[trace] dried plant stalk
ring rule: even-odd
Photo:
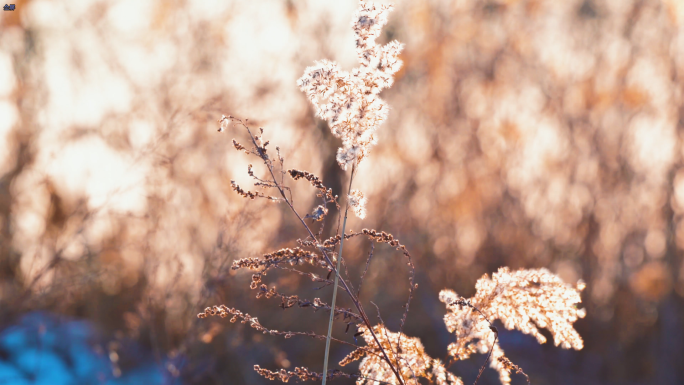
[[[334,280],[333,293],[331,307],[334,308],[336,303],[339,278],[340,266],[343,254],[343,247],[344,237],[341,237],[340,244],[339,255],[337,259],[336,272]],[[326,343],[324,358],[323,373],[327,373],[328,369],[329,356],[330,344],[335,313],[331,311],[329,321]],[[345,235],[349,206],[349,199],[346,206],[342,230],[342,234]],[[355,172],[356,164],[353,164],[348,190],[350,195],[353,180]],[[324,377],[322,383],[325,385],[328,377]]]
[[[247,153],[259,157],[267,168],[271,178],[267,182],[253,175],[251,166],[248,170],[249,175],[258,181],[254,184],[260,187],[272,187],[277,189],[281,196],[280,201],[285,202],[293,213],[304,227],[310,239],[300,242],[300,244],[314,247],[322,254],[325,265],[336,277],[358,311],[358,316],[363,324],[370,328],[372,325],[360,302],[351,289],[350,284],[339,276],[338,269],[332,261],[331,254],[336,243],[352,236],[345,235],[343,239],[339,234],[331,240],[319,242],[316,236],[295,208],[285,192],[288,188],[278,181],[274,163],[267,153],[268,141],[264,142],[261,136],[255,136],[245,122],[232,116],[223,116],[219,121],[223,131],[233,122],[243,126],[249,135],[253,146]],[[276,266],[288,260],[293,264],[305,257],[295,250],[285,249],[274,253],[265,255],[266,262],[247,258],[236,262],[238,268],[242,267],[255,268]],[[309,175],[308,180],[320,191],[318,195],[322,199],[325,206],[331,203],[326,189],[315,181],[321,181],[310,173],[305,173],[301,175]],[[259,296],[263,295],[267,297],[278,296],[288,303],[296,300],[291,296],[284,296],[273,289],[269,290],[262,284]],[[368,330],[374,340],[375,339],[384,360],[389,363],[390,359],[372,329]],[[405,384],[397,369],[390,365],[398,383]],[[253,199],[259,197],[273,199],[260,193],[253,196],[246,194],[239,194],[243,197]],[[253,276],[251,288],[255,288],[260,280],[260,274]],[[329,309],[335,314],[342,313],[352,316],[351,312],[341,312],[332,304]],[[388,237],[392,246],[399,245],[391,236],[383,232],[383,236]],[[314,308],[327,308],[323,304],[314,300]],[[278,157],[281,167],[281,173],[283,173],[283,160],[278,152]],[[315,257],[310,257],[310,261],[315,261]],[[324,189],[327,194],[321,194]],[[265,275],[265,269],[260,273]],[[324,381],[328,376],[323,376]],[[264,131],[260,129],[262,136]],[[378,233],[373,230],[373,234]]]
[[[251,164],[247,171],[257,189],[277,189],[276,196],[245,190],[232,181],[233,191],[250,200],[261,198],[286,204],[306,231],[306,238],[297,240],[299,247],[281,249],[256,258],[244,258],[234,261],[232,269],[248,269],[253,271],[250,288],[257,291],[256,298],[280,298],[280,307],[287,309],[296,307],[330,311],[326,337],[310,332],[273,330],[262,326],[256,318],[224,305],[207,308],[197,316],[203,318],[214,315],[245,323],[261,333],[287,338],[305,336],[326,341],[323,368],[321,374],[299,366],[293,371],[272,371],[256,365],[255,370],[265,378],[287,382],[291,379],[321,381],[340,377],[357,378],[357,385],[372,384],[418,385],[421,377],[436,385],[463,385],[462,379],[447,371],[448,366],[426,354],[420,339],[404,335],[403,330],[415,289],[415,268],[407,248],[389,233],[369,229],[345,234],[349,208],[361,219],[366,215],[364,194],[351,188],[359,164],[375,141],[373,133],[386,118],[387,106],[377,95],[393,83],[392,77],[402,64],[397,57],[403,46],[396,41],[379,47],[374,41],[387,21],[390,6],[379,6],[362,0],[353,22],[360,67],[350,73],[342,72],[334,62],[322,61],[307,69],[298,83],[316,108],[319,116],[327,120],[334,135],[342,139],[342,147],[338,150],[337,161],[343,169],[352,168],[347,193],[347,199],[341,232],[327,239],[322,238],[322,222],[317,236],[304,219],[311,219],[313,224],[324,221],[330,204],[340,209],[336,196],[313,173],[292,169],[285,171],[283,158],[278,147],[276,162],[269,156],[262,128],[256,136],[244,121],[230,116],[221,118],[219,131],[224,131],[234,122],[246,129],[252,146],[245,146],[233,139],[234,149],[260,158],[267,169],[269,177],[262,179],[255,174]],[[475,296],[466,300],[450,290],[441,290],[439,297],[449,310],[444,318],[447,329],[457,337],[447,350],[453,361],[466,359],[476,352],[488,354],[486,360],[479,372],[475,384],[488,364],[498,372],[502,384],[510,383],[510,371],[528,376],[507,358],[498,343],[498,329],[491,323],[498,318],[507,329],[516,328],[535,337],[541,343],[546,341],[537,328],[547,328],[553,334],[555,343],[565,348],[582,349],[583,341],[572,325],[585,311],[577,308],[583,283],[572,289],[546,269],[511,271],[503,267],[490,278],[486,275],[477,282]],[[359,236],[375,243],[384,243],[403,254],[409,267],[409,292],[398,333],[388,331],[378,312],[379,324],[372,324],[359,299],[360,291],[373,254],[372,245],[356,294],[350,282],[340,275],[345,240]],[[312,301],[284,293],[261,282],[271,269],[287,270],[334,288],[330,306],[316,298]],[[307,179],[322,202],[303,218],[293,206],[292,191],[283,183],[286,172],[294,180]],[[328,369],[331,341],[356,348],[339,363],[342,367],[360,359],[360,373],[352,374]],[[354,324],[358,331],[353,338],[362,334],[366,347],[331,337],[335,316],[342,316],[348,328]],[[339,287],[350,298],[356,310],[339,308],[336,304]],[[329,271],[327,278],[295,268],[304,263]],[[334,252],[339,243],[339,253]]]
[[[345,233],[348,211],[351,205],[357,217],[362,219],[366,216],[365,199],[360,191],[351,189],[355,170],[359,162],[368,154],[371,145],[376,143],[373,133],[387,117],[387,104],[377,96],[382,89],[392,86],[394,73],[402,66],[398,56],[404,46],[395,40],[384,46],[378,46],[375,42],[387,20],[387,16],[392,6],[378,5],[362,0],[352,22],[352,27],[356,36],[356,49],[360,66],[349,73],[340,70],[336,63],[324,60],[306,69],[304,74],[298,81],[301,90],[305,92],[316,109],[318,116],[328,121],[333,135],[343,140],[337,154],[337,161],[344,170],[351,164],[352,170],[348,191],[342,234]],[[334,314],[331,313],[328,328],[328,338],[325,349],[323,371],[327,373],[330,343]],[[344,239],[340,240],[340,254],[335,271],[335,283],[333,290],[332,307],[334,308],[337,297],[337,286]],[[324,376],[323,385],[327,382]]]

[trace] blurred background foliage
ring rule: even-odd
[[[71,371],[64,383],[125,383],[127,377],[150,383],[268,383],[251,369],[255,363],[270,369],[304,366],[320,371],[323,343],[314,340],[265,338],[242,325],[219,319],[196,320],[195,315],[207,305],[225,303],[257,316],[266,327],[325,333],[327,316],[304,309],[281,310],[275,301],[254,300],[247,275],[229,270],[231,261],[290,246],[304,234],[283,206],[244,200],[230,189],[231,178],[247,188],[247,155],[232,150],[231,137],[245,140],[239,129],[218,135],[216,120],[224,113],[250,119],[285,154],[286,166],[314,172],[339,194],[348,177],[334,162],[337,143],[294,83],[308,65],[325,58],[339,62],[346,71],[357,65],[350,22],[356,1],[186,1],[16,0],[16,11],[0,13],[0,331],[0,383],[41,382],[36,362],[45,370]],[[575,324],[586,342],[583,351],[566,351],[515,332],[501,332],[501,347],[526,370],[534,384],[680,384],[684,382],[684,196],[683,139],[684,3],[676,0],[398,0],[380,42],[396,39],[406,44],[395,86],[381,95],[392,108],[370,157],[362,162],[355,184],[369,199],[367,220],[350,219],[354,231],[366,227],[391,232],[412,251],[420,284],[404,332],[422,339],[430,356],[442,357],[451,338],[441,321],[445,311],[436,294],[445,287],[470,297],[476,279],[503,266],[518,268],[547,267],[568,282],[587,281],[584,300],[588,316]],[[407,290],[404,257],[378,246],[364,285],[365,300],[377,302],[389,327],[397,329]],[[268,281],[282,289],[328,301],[331,293],[298,276],[270,274]],[[358,240],[345,249],[351,277],[358,277],[370,246]],[[292,183],[297,210],[308,213],[314,205],[314,191],[304,183]],[[473,381],[484,356],[451,367],[467,383]],[[82,374],[77,358],[63,358],[79,350],[93,372]],[[496,374],[489,369],[481,383],[497,383]],[[341,359],[350,349],[336,346],[332,358]],[[49,339],[74,329],[81,337]],[[15,336],[24,328],[33,338],[21,340]],[[342,324],[334,332],[351,341]]]

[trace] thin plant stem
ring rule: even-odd
[[[478,375],[473,385],[477,385],[477,383],[483,372],[487,363],[488,363],[493,352],[493,349],[498,339],[498,334],[499,333],[495,332],[495,339],[490,350],[485,362],[483,364],[479,371]]]
[[[336,300],[340,268],[343,250],[344,237],[348,215],[349,203],[349,199],[347,199],[343,224],[340,242],[340,248],[336,264],[336,272],[334,282],[330,316],[324,357],[323,372],[322,385],[325,385],[327,380],[327,374],[331,336],[335,312],[334,312]],[[356,162],[353,163],[348,190],[348,195],[350,195],[355,171]]]

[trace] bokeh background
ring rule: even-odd
[[[350,23],[356,1],[163,1],[157,0],[85,1],[15,1],[16,10],[0,14],[0,384],[142,383],[217,384],[269,383],[252,370],[254,363],[273,370],[303,365],[320,372],[323,343],[314,340],[265,337],[238,323],[194,317],[205,306],[224,303],[257,316],[267,328],[325,333],[328,314],[307,309],[281,309],[274,300],[256,299],[248,287],[251,275],[230,270],[231,261],[291,246],[304,234],[284,205],[242,199],[230,189],[231,178],[248,188],[247,165],[258,161],[232,149],[231,138],[246,141],[238,127],[219,135],[216,121],[223,113],[249,119],[285,155],[285,166],[312,171],[340,195],[349,178],[333,160],[338,143],[295,85],[305,68],[321,58],[335,60],[347,71],[357,65]],[[586,343],[583,351],[567,351],[516,332],[501,332],[501,346],[512,360],[523,367],[534,384],[684,384],[684,193],[683,140],[684,2],[676,0],[398,0],[379,42],[397,39],[406,45],[394,87],[381,94],[391,107],[389,119],[378,131],[379,143],[361,166],[355,185],[369,198],[367,219],[351,218],[351,229],[374,228],[394,234],[413,254],[419,285],[404,332],[421,338],[431,356],[443,358],[451,338],[442,321],[445,309],[436,296],[445,287],[469,297],[478,278],[499,268],[548,268],[570,283],[585,280],[584,303],[588,316],[575,324]],[[402,255],[377,246],[361,298],[378,304],[389,327],[397,330],[408,287]],[[330,289],[282,271],[264,279],[284,291],[329,301]],[[345,252],[351,278],[357,283],[370,245],[355,240]],[[303,182],[292,182],[296,208],[306,214],[314,205],[314,191]],[[485,357],[480,355],[451,367],[453,372],[471,384]],[[496,372],[488,369],[479,383],[498,384]],[[351,349],[334,345],[333,359],[341,359]],[[351,341],[340,323],[334,334]],[[335,231],[334,220],[323,231]],[[526,383],[514,374],[513,384]]]

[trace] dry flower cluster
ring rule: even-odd
[[[360,190],[352,190],[348,197],[350,206],[351,206],[356,216],[362,219],[364,219],[366,215],[366,210],[365,205],[366,207],[367,200],[364,195]]]
[[[541,344],[546,341],[537,328],[546,328],[552,333],[555,344],[567,348],[582,349],[582,339],[573,327],[574,322],[585,315],[584,310],[577,307],[584,284],[580,281],[575,288],[566,285],[556,276],[545,269],[511,271],[503,267],[490,278],[486,275],[477,281],[475,296],[466,300],[450,290],[443,290],[439,295],[440,300],[446,304],[448,311],[444,318],[447,329],[456,335],[456,341],[449,345],[449,353],[454,361],[467,359],[474,353],[489,353],[490,366],[499,372],[501,383],[510,383],[510,371],[527,375],[507,358],[497,342],[498,333],[492,322],[498,319],[509,329],[516,329],[536,337]],[[320,240],[294,209],[286,193],[289,189],[278,181],[273,163],[266,153],[265,148],[242,121],[224,117],[223,121],[230,120],[240,123],[248,130],[254,147],[249,153],[260,157],[271,171],[271,180],[260,180],[254,183],[263,188],[270,187],[278,189],[282,198],[300,219],[308,234],[306,239],[298,240],[300,247],[280,249],[257,258],[243,258],[233,262],[233,269],[248,269],[254,271],[249,287],[258,291],[256,298],[279,298],[283,309],[297,307],[330,312],[333,307],[316,298],[312,301],[281,293],[273,286],[269,288],[261,279],[272,269],[278,269],[309,277],[313,281],[327,286],[335,284],[329,279],[338,256],[335,251],[344,239],[364,236],[372,242],[386,244],[405,254],[411,270],[409,285],[410,294],[402,322],[403,328],[412,295],[417,286],[414,282],[413,267],[410,255],[404,246],[390,234],[369,229]],[[418,384],[418,378],[425,378],[436,384],[463,384],[462,380],[448,371],[442,362],[427,355],[419,339],[399,332],[390,332],[383,323],[372,325],[358,298],[362,282],[354,294],[350,280],[346,277],[341,280],[343,289],[353,301],[357,310],[334,307],[334,315],[359,332],[355,335],[362,335],[367,346],[360,347],[349,341],[333,338],[334,342],[352,346],[356,349],[339,363],[344,366],[361,359],[359,373],[346,373],[335,370],[328,371],[326,379],[341,377],[357,378],[357,384]],[[265,334],[285,337],[306,336],[325,341],[327,337],[311,332],[271,330],[261,325],[257,319],[236,309],[222,305],[208,308],[197,316],[202,319],[212,315],[224,318],[231,316],[231,323],[238,320]],[[293,378],[301,380],[321,380],[323,375],[301,367],[291,371],[272,371],[255,366],[255,371],[267,378],[286,382]],[[281,171],[294,179],[305,178],[319,191],[318,196],[324,202],[316,208],[325,207],[334,201],[330,192],[314,174],[295,170]],[[305,265],[328,270],[328,279],[297,268]],[[251,199],[259,197],[274,199],[267,194],[240,194]]]
[[[450,290],[442,290],[439,295],[439,299],[446,304],[449,311],[444,318],[447,329],[456,335],[456,341],[448,346],[449,354],[456,360],[464,360],[474,353],[491,353],[493,358],[490,365],[499,372],[501,383],[510,383],[509,371],[512,365],[496,341],[498,333],[492,327],[492,322],[498,318],[507,329],[516,329],[536,337],[539,343],[545,343],[546,339],[536,327],[547,328],[553,336],[556,346],[560,345],[564,348],[582,349],[583,341],[572,325],[576,320],[585,316],[585,309],[578,309],[576,305],[581,302],[580,292],[584,287],[583,281],[578,282],[576,289],[565,284],[555,275],[544,269],[521,270],[512,272],[507,268],[502,268],[490,278],[486,275],[478,280],[476,285],[477,293],[467,301]]]
[[[461,379],[448,372],[440,360],[432,358],[425,353],[423,345],[418,338],[405,336],[401,333],[395,333],[388,331],[384,325],[375,325],[374,330],[383,348],[390,353],[392,364],[399,368],[402,377],[406,380],[406,384],[419,385],[417,377],[423,377],[440,385],[444,384],[463,385]],[[395,384],[393,374],[386,362],[380,358],[378,348],[368,333],[368,329],[362,326],[358,330],[364,335],[364,339],[369,348],[360,348],[352,352],[339,363],[342,367],[363,357],[359,369],[363,377],[359,378],[357,384],[374,384],[379,380]],[[367,378],[377,379],[375,381]]]
[[[260,257],[244,258],[234,261],[232,268],[253,270],[250,288],[257,291],[257,298],[278,298],[283,309],[297,307],[331,312],[328,337],[313,332],[272,330],[265,327],[254,317],[223,305],[208,308],[197,316],[202,319],[212,315],[238,320],[265,334],[285,337],[302,336],[344,344],[355,348],[339,364],[344,366],[361,359],[359,373],[346,373],[336,369],[327,371],[328,344],[322,373],[299,367],[292,371],[272,371],[256,365],[255,370],[265,378],[287,382],[291,379],[324,381],[338,377],[357,378],[357,384],[419,384],[420,377],[439,385],[461,385],[463,380],[446,370],[453,361],[468,359],[474,352],[488,354],[478,379],[487,362],[498,372],[502,383],[510,383],[510,371],[527,375],[506,357],[498,344],[498,331],[491,322],[499,319],[507,329],[517,329],[536,338],[541,344],[546,341],[537,328],[547,328],[553,336],[555,344],[567,348],[582,349],[583,341],[572,325],[585,311],[577,308],[583,283],[571,288],[546,269],[510,271],[507,267],[477,281],[475,296],[466,300],[450,290],[443,290],[438,298],[446,304],[448,312],[444,318],[447,329],[457,337],[448,349],[452,362],[447,365],[427,355],[419,338],[407,336],[402,332],[416,288],[414,266],[407,248],[391,235],[383,231],[365,229],[360,232],[339,232],[327,239],[322,238],[323,223],[316,234],[311,226],[323,221],[333,206],[342,213],[336,197],[312,172],[284,169],[284,160],[276,146],[277,158],[273,159],[267,152],[268,141],[263,141],[263,128],[255,135],[246,123],[238,118],[222,116],[219,131],[225,131],[235,122],[248,132],[251,146],[244,146],[233,139],[235,149],[260,158],[269,173],[265,179],[256,176],[250,164],[247,171],[257,189],[277,191],[276,196],[244,190],[233,181],[233,189],[241,196],[251,199],[262,198],[285,203],[305,230],[306,238],[297,240],[299,247],[283,248]],[[336,64],[324,60],[307,69],[299,84],[316,107],[318,115],[328,120],[334,135],[343,139],[343,147],[338,151],[337,160],[342,168],[352,165],[352,181],[355,168],[374,141],[373,132],[386,117],[387,105],[377,97],[381,89],[389,87],[401,62],[396,58],[402,47],[397,41],[380,48],[373,43],[385,22],[391,6],[378,6],[362,1],[353,23],[361,66],[350,74],[340,71]],[[344,241],[356,237],[366,238],[373,243],[385,244],[402,253],[410,269],[408,295],[399,332],[388,331],[378,312],[379,323],[372,323],[360,300],[361,287],[373,254],[373,246],[356,291],[348,275],[339,271]],[[311,301],[283,293],[262,282],[268,271],[283,270],[309,278],[313,281],[333,288],[333,299],[330,306],[317,298]],[[301,216],[293,206],[292,191],[284,182],[285,174],[294,180],[305,179],[316,189],[321,202],[307,216]],[[346,203],[361,219],[366,215],[364,195],[359,191],[351,189],[351,181]],[[334,318],[355,329],[354,342],[330,337]],[[338,286],[355,306],[347,309],[334,306]],[[310,268],[327,270],[327,279],[312,272]],[[358,346],[355,341],[361,334],[366,346]]]
[[[338,149],[337,161],[343,169],[363,159],[368,153],[371,145],[375,144],[374,132],[387,117],[388,105],[377,96],[385,88],[389,88],[393,82],[393,76],[399,69],[402,63],[398,56],[404,45],[394,40],[383,47],[376,45],[375,40],[380,34],[382,28],[387,22],[387,16],[392,7],[388,5],[376,5],[362,0],[352,25],[356,36],[356,49],[360,65],[349,73],[341,70],[336,63],[326,60],[319,61],[313,66],[306,68],[304,75],[297,82],[301,90],[305,92],[309,99],[316,109],[318,116],[327,121],[334,136],[342,139],[342,147]]]

